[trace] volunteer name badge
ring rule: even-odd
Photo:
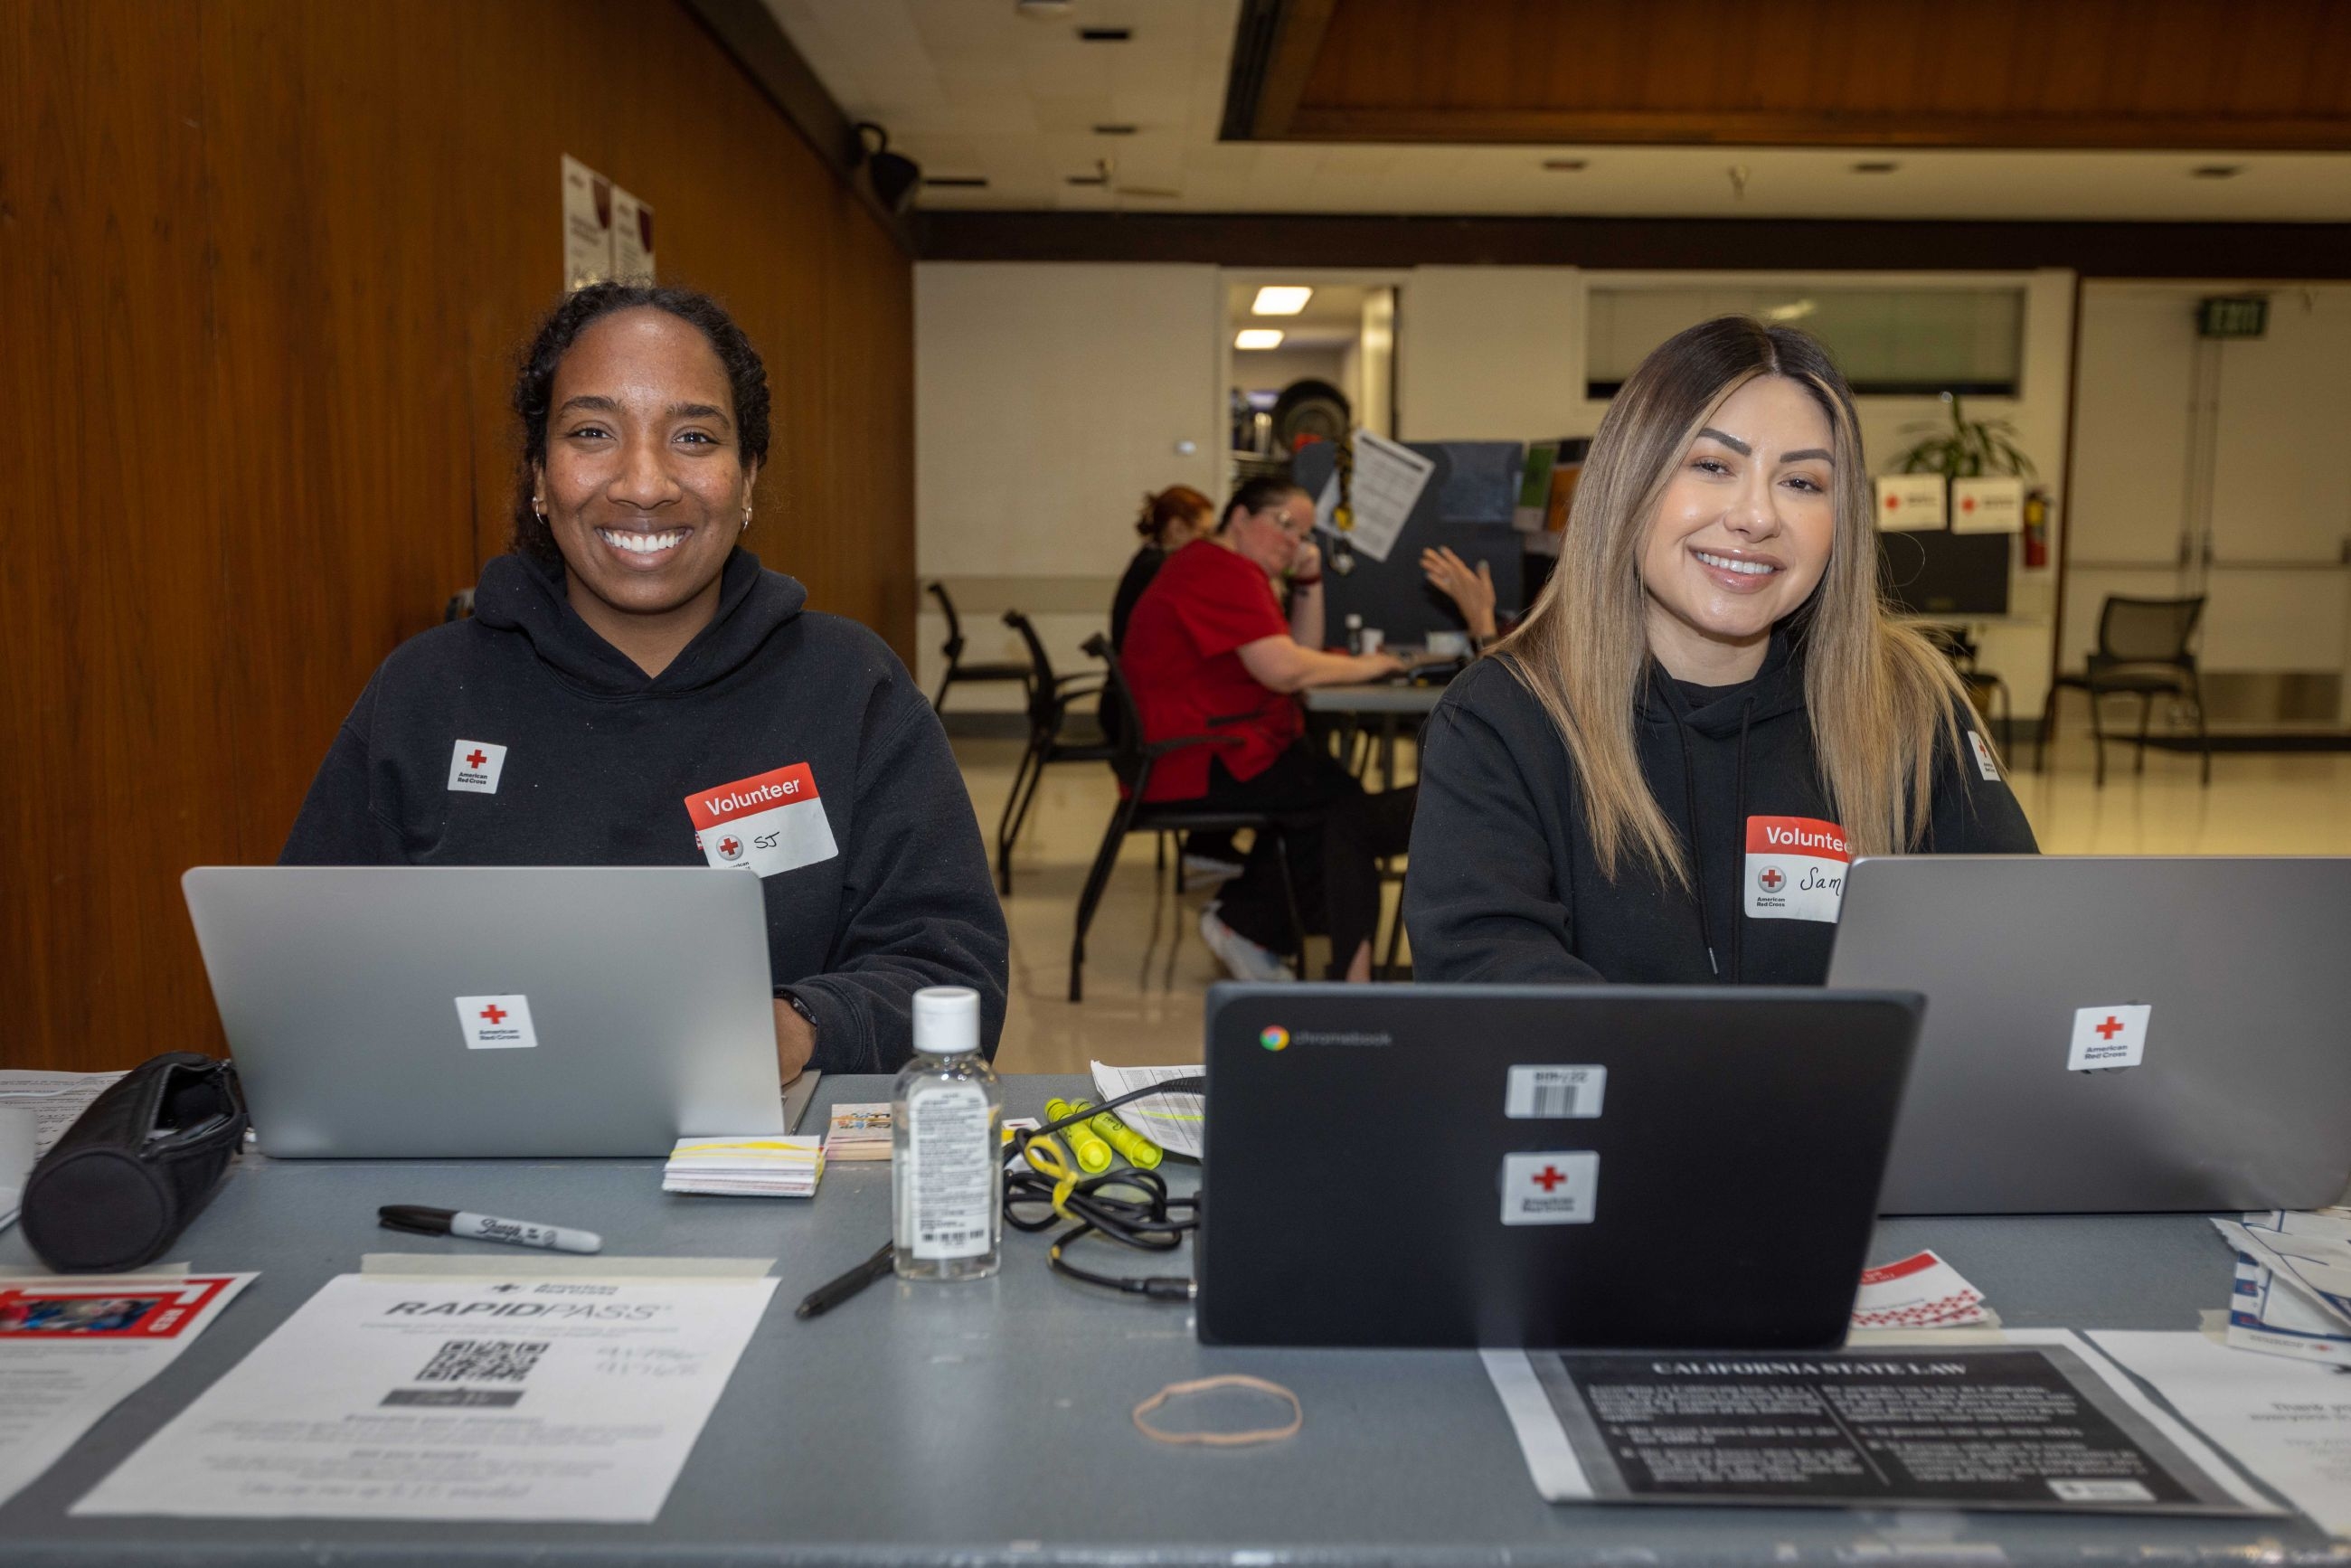
[[[1797,919],[1835,923],[1840,916],[1842,891],[1851,857],[1845,835],[1837,824],[1816,819],[1756,816],[1749,818],[1744,873],[1745,912],[1756,919]]]
[[[763,878],[836,857],[838,849],[809,766],[801,762],[685,797],[685,803],[707,862],[714,867],[747,867]]]

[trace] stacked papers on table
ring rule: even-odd
[[[2245,1214],[2241,1222],[2215,1218],[2213,1222],[2237,1253],[2237,1265],[2226,1337],[2230,1346],[2351,1367],[2351,1207],[2338,1207],[2306,1212],[2273,1210]]]
[[[840,1103],[832,1108],[830,1125],[823,1143],[823,1155],[828,1162],[856,1162],[886,1161],[893,1157],[893,1111],[889,1103]]]
[[[812,1197],[823,1172],[826,1155],[814,1136],[761,1136],[742,1138],[691,1138],[679,1140],[664,1170],[663,1189],[669,1192],[747,1196]]]
[[[1204,1101],[1197,1091],[1148,1096],[1118,1108],[1115,1113],[1122,1121],[1169,1154],[1200,1159],[1203,1150]],[[1166,1082],[1201,1076],[1202,1066],[1118,1067],[1096,1061],[1091,1062],[1091,1076],[1103,1102],[1113,1101],[1126,1093]]]
[[[1985,1297],[1930,1249],[1899,1260],[1864,1270],[1852,1317],[1853,1327],[1914,1329],[1987,1324],[1996,1321],[1984,1304]]]

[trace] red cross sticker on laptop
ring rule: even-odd
[[[2134,1003],[2080,1008],[2074,1011],[2066,1069],[2074,1072],[2136,1067],[2144,1058],[2147,1040],[2152,1004]]]
[[[467,1051],[535,1049],[538,1043],[526,995],[458,997],[455,1000],[464,1043]]]
[[[1592,1223],[1594,1218],[1599,1155],[1592,1151],[1505,1153],[1501,1176],[1501,1223],[1510,1226]]]

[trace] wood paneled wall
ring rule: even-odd
[[[654,205],[661,277],[725,298],[765,355],[775,396],[775,438],[749,544],[810,586],[815,607],[857,617],[913,654],[912,277],[908,259],[684,8],[672,0],[0,0],[0,468],[10,484],[0,540],[0,1065],[82,1069],[126,1066],[161,1049],[219,1049],[218,1027],[177,883],[190,864],[273,861],[316,765],[374,665],[502,548],[516,449],[505,401],[519,341],[561,287],[559,158],[572,153]]]

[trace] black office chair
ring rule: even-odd
[[[998,880],[1001,894],[1011,894],[1010,858],[1047,766],[1059,762],[1109,761],[1116,748],[1097,733],[1071,737],[1067,731],[1072,705],[1102,693],[1102,684],[1090,674],[1056,676],[1047,652],[1027,615],[1018,611],[1007,611],[1002,621],[1020,636],[1029,653],[1030,670],[1028,690],[1029,738],[1002,814],[997,834]]]
[[[2097,647],[2082,673],[2060,673],[2053,681],[2036,738],[2036,766],[2042,762],[2053,736],[2058,693],[2070,687],[2087,693],[2096,748],[2095,784],[2103,787],[2105,768],[2102,698],[2107,695],[2137,695],[2142,701],[2135,771],[2143,773],[2153,700],[2158,695],[2184,698],[2193,709],[2196,736],[2201,758],[2201,783],[2210,786],[2211,756],[2197,660],[2190,649],[2206,600],[2201,596],[2158,600],[2107,596],[2101,610]]]
[[[1302,830],[1306,824],[1263,812],[1209,810],[1189,801],[1146,803],[1144,800],[1153,768],[1165,755],[1192,747],[1238,743],[1238,737],[1203,734],[1146,743],[1139,713],[1117,656],[1100,632],[1087,641],[1083,649],[1105,665],[1105,684],[1121,715],[1110,762],[1123,790],[1092,867],[1077,908],[1071,962],[1070,1001],[1080,1002],[1086,936],[1124,840],[1130,833],[1182,834],[1196,831],[1237,831],[1245,828],[1272,838],[1291,928],[1294,972],[1304,978],[1303,927],[1287,848],[1287,831]]]
[[[943,583],[935,580],[927,585],[927,591],[936,599],[946,622],[948,635],[941,649],[947,664],[934,702],[935,712],[942,714],[947,692],[954,684],[1027,682],[1031,672],[1028,664],[1015,662],[964,663],[961,656],[967,644],[956,608]]]

